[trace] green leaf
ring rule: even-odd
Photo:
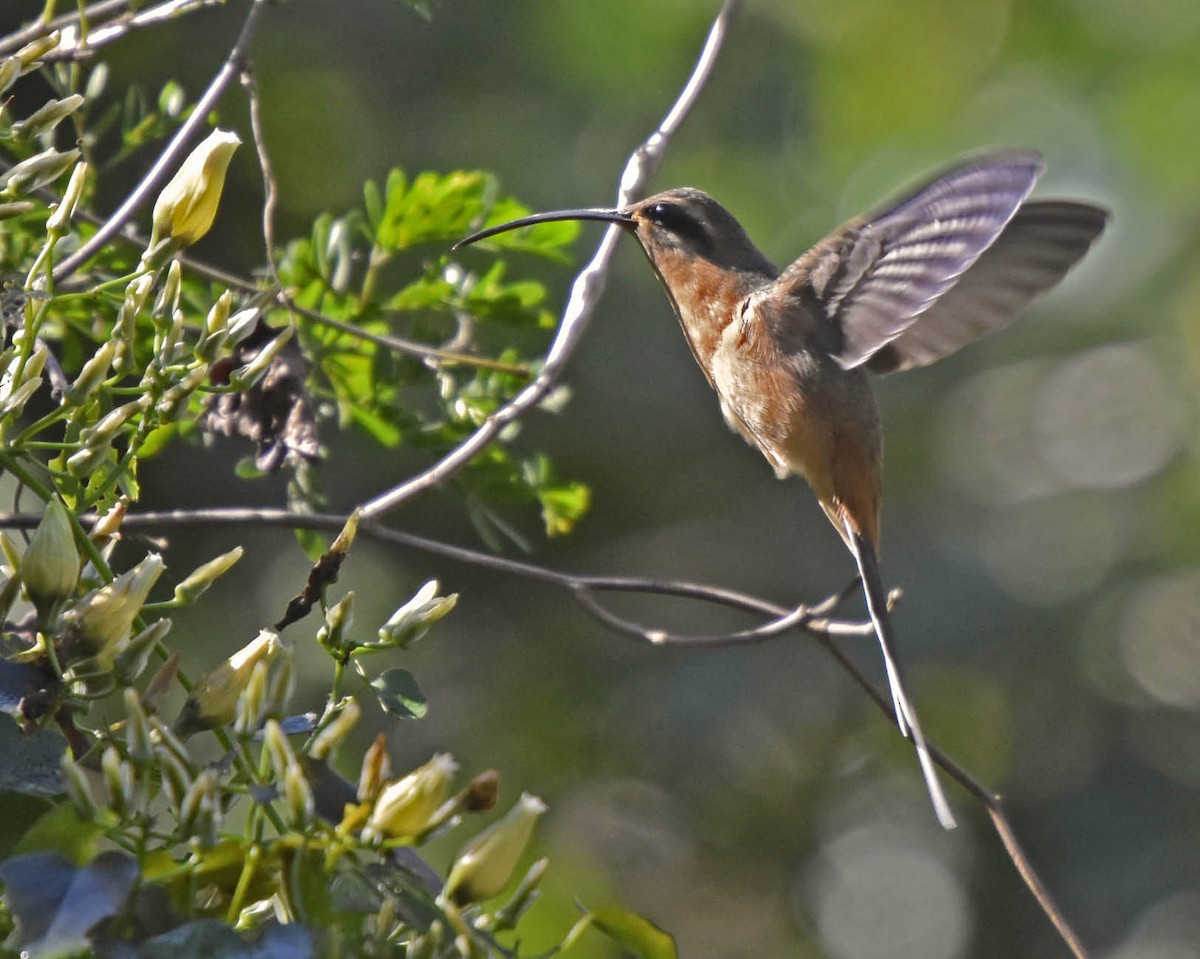
[[[103,834],[102,827],[98,824],[81,820],[71,802],[60,802],[44,813],[24,834],[14,849],[15,854],[44,853],[55,853],[78,865],[82,865],[92,860],[96,853],[96,847]]]
[[[384,196],[377,183],[373,180],[367,180],[364,186],[364,208],[373,236],[382,221],[384,213]]]
[[[138,448],[138,456],[142,459],[152,458],[163,450],[180,432],[180,423],[171,423],[151,430]]]
[[[329,547],[326,537],[314,530],[296,528],[295,533],[296,540],[307,557],[313,562],[317,562]]]
[[[385,671],[371,683],[381,706],[390,716],[403,719],[422,718],[427,711],[427,702],[415,679],[409,671],[399,668],[394,668]]]
[[[385,308],[399,311],[429,309],[443,307],[456,295],[456,289],[451,283],[440,277],[423,276],[408,284],[386,301]]]
[[[495,192],[495,181],[490,175],[477,171],[455,171],[442,175],[432,172],[422,172],[407,184],[401,171],[392,171],[387,184],[384,216],[376,231],[376,241],[385,249],[392,251],[406,249],[418,244],[460,236],[480,217]]]
[[[317,928],[327,928],[334,920],[328,877],[323,866],[325,858],[325,852],[318,848],[286,847],[282,850],[278,893],[290,914]]]
[[[237,477],[243,479],[261,479],[264,475],[257,466],[253,457],[244,457],[236,464],[234,472]]]
[[[395,424],[388,421],[375,409],[355,404],[351,404],[348,408],[348,412],[352,419],[381,445],[387,448],[393,448],[399,445],[403,437],[403,431]]]
[[[580,482],[569,482],[545,487],[538,490],[538,497],[542,505],[542,514],[548,536],[566,535],[570,533],[580,518],[584,516],[590,507],[591,488]]]

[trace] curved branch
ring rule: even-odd
[[[605,287],[608,269],[621,228],[610,226],[591,260],[576,277],[556,335],[546,355],[545,362],[537,377],[501,408],[487,418],[480,427],[433,466],[361,505],[359,511],[364,523],[378,519],[421,492],[439,486],[458,473],[509,425],[543,400],[554,385],[577,344]],[[708,34],[707,41],[684,88],[657,130],[632,154],[621,177],[618,205],[626,205],[645,190],[660,165],[663,153],[711,75],[731,23],[742,4],[742,0],[725,0]]]

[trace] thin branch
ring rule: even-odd
[[[43,58],[48,61],[61,60],[79,60],[89,58],[101,47],[124,38],[136,30],[146,28],[189,13],[206,6],[216,6],[220,0],[167,0],[157,6],[142,10],[131,16],[116,17],[104,25],[91,28],[77,36],[69,43],[62,43]],[[76,14],[70,19],[74,22],[85,22]]]
[[[146,175],[120,206],[79,250],[56,265],[53,275],[58,284],[103,249],[111,239],[150,197],[176,165],[191,139],[207,121],[209,114],[224,93],[230,82],[245,68],[248,52],[271,0],[253,0],[241,33],[222,66],[197,103],[186,121],[182,124]]]
[[[263,180],[264,196],[262,223],[266,259],[272,278],[279,287],[284,286],[279,278],[275,250],[274,216],[278,197],[278,189],[263,130],[260,95],[252,67],[248,67],[242,72],[241,81],[248,98],[253,141]]]
[[[419,493],[438,486],[458,473],[510,424],[541,402],[553,387],[579,341],[605,287],[608,269],[621,230],[614,225],[607,230],[593,257],[575,279],[555,337],[547,353],[544,365],[535,379],[492,415],[473,433],[431,467],[361,505],[359,512],[364,522],[378,519]],[[664,150],[697,99],[711,74],[731,24],[742,4],[742,0],[725,0],[708,34],[705,46],[684,88],[660,125],[629,159],[621,178],[617,205],[625,206],[645,191],[660,165]]]
[[[92,5],[55,18],[48,22],[36,21],[26,27],[0,39],[0,56],[10,54],[26,44],[57,30],[66,30],[81,24],[97,24],[73,45],[62,45],[42,58],[48,60],[85,55],[89,49],[114,40],[137,28],[188,12],[192,8],[223,5],[223,0],[168,0],[157,7],[145,9],[131,15],[126,12],[141,0],[101,0]],[[101,26],[98,22],[106,18],[107,22]]]
[[[102,0],[83,10],[64,15],[47,23],[36,21],[26,28],[19,30],[0,39],[0,56],[10,54],[28,43],[49,33],[85,19],[96,19],[112,13],[120,14],[134,2],[134,0]]]
[[[897,724],[891,698],[880,692],[833,639],[838,636],[872,637],[873,625],[823,619],[856,587],[856,582],[818,604],[806,608],[807,616],[757,597],[724,588],[686,582],[643,578],[570,574],[434,540],[372,523],[361,523],[358,535],[564,589],[593,615],[602,609],[601,619],[621,632],[661,646],[653,631],[628,623],[599,606],[591,594],[603,591],[678,596],[772,618],[766,628],[787,617],[796,619],[792,625],[814,637],[852,680],[872,700],[888,723]],[[933,743],[928,743],[932,760],[984,807],[1016,871],[1076,959],[1088,959],[1088,954],[1015,837],[1002,797],[988,789]],[[125,532],[178,529],[197,526],[258,526],[340,532],[348,518],[337,514],[297,514],[281,509],[213,508],[126,514],[120,527]],[[0,513],[0,528],[32,529],[41,521],[40,513]],[[720,645],[762,641],[757,630],[708,637],[707,645]],[[95,522],[95,516],[80,518],[85,527]]]

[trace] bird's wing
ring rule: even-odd
[[[1030,300],[1054,286],[1082,258],[1109,220],[1107,211],[1086,203],[1051,200],[1029,202],[1023,205],[991,246],[986,249],[960,279],[923,313],[903,333],[868,359],[868,368],[877,373],[890,373],[923,366],[950,354],[973,341],[1007,326]]]
[[[1025,151],[992,151],[959,164],[885,210],[853,220],[828,236],[788,268],[774,283],[782,295],[816,299],[828,324],[825,333],[830,354],[843,369],[855,368],[901,336],[968,271],[984,251],[994,243],[1032,189],[1044,166],[1038,154]]]

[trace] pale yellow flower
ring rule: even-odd
[[[430,761],[402,778],[384,786],[375,804],[370,821],[370,831],[376,835],[393,838],[415,838],[431,826],[434,815],[447,799],[452,778],[458,766],[448,753],[434,754]]]
[[[469,841],[456,858],[447,880],[444,895],[459,902],[477,902],[496,896],[508,884],[529,841],[537,821],[547,808],[541,799],[525,792],[510,812]]]
[[[172,180],[164,187],[154,207],[152,236],[150,246],[151,251],[161,242],[169,239],[176,248],[190,246],[204,236],[212,226],[223,188],[227,169],[234,152],[241,142],[235,133],[219,130],[214,131],[189,154]]]

